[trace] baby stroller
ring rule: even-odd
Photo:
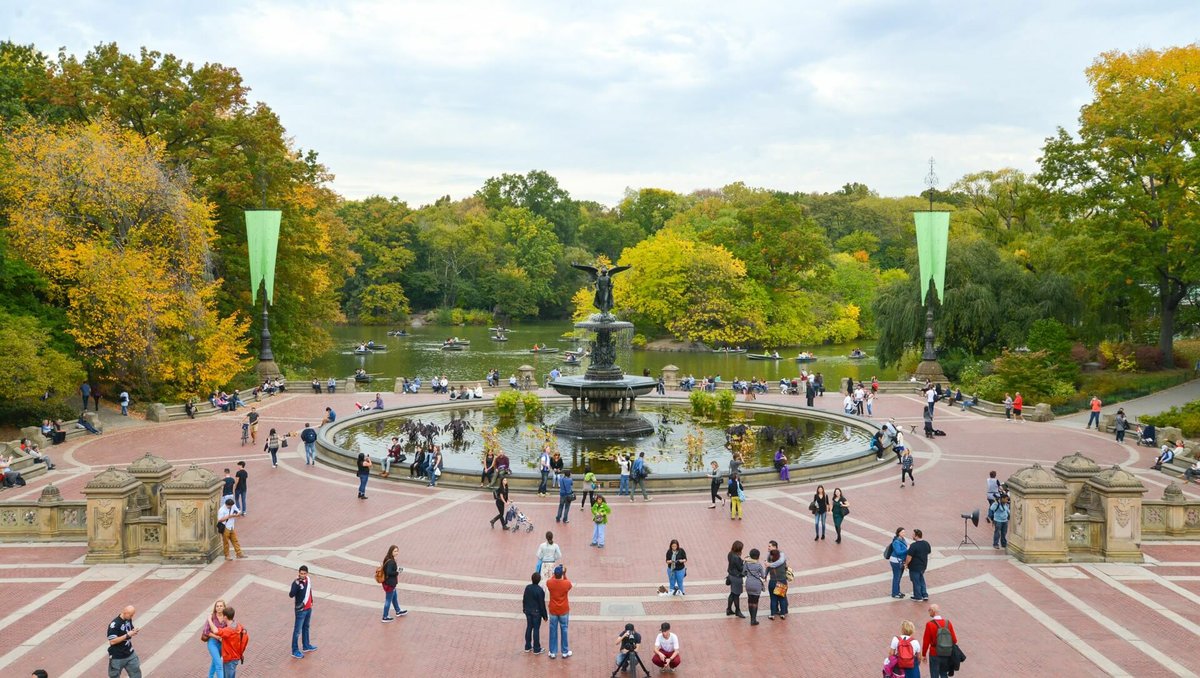
[[[1142,446],[1157,447],[1156,433],[1156,429],[1154,425],[1138,426],[1138,436],[1137,445]]]
[[[505,521],[509,526],[509,530],[514,533],[518,532],[522,524],[525,528],[525,532],[529,533],[534,531],[534,525],[516,505],[511,504],[505,516]]]

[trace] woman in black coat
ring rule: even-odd
[[[509,499],[509,485],[507,476],[502,476],[498,487],[494,490],[493,494],[498,514],[491,519],[490,523],[493,528],[497,520],[501,521],[502,529],[507,529],[507,524],[504,513]]]
[[[740,540],[734,542],[728,555],[727,581],[730,587],[730,593],[728,597],[726,614],[729,616],[746,617],[740,610],[740,596],[743,591],[745,572],[745,564],[742,556],[743,544]]]

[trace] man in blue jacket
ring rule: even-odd
[[[523,595],[523,609],[527,622],[525,632],[525,645],[524,652],[533,652],[536,656],[543,652],[540,641],[540,626],[542,621],[548,619],[545,592],[540,585],[541,577],[540,572],[536,572],[531,575],[531,584],[526,586]]]
[[[560,497],[558,509],[556,516],[556,522],[569,523],[570,508],[573,503],[573,481],[571,477],[571,471],[567,469],[563,471],[563,476],[559,483]]]
[[[317,646],[310,644],[310,625],[313,603],[313,595],[311,582],[306,564],[298,568],[298,576],[292,583],[289,595],[294,601],[295,613],[295,620],[291,643],[292,647],[292,656],[301,659],[305,657],[300,648],[306,653],[317,650]],[[297,635],[302,636],[302,643],[298,648],[297,641]]]
[[[306,465],[315,465],[315,443],[317,439],[317,432],[311,427],[309,423],[305,423],[305,427],[300,434],[300,438],[304,445],[305,451]]]

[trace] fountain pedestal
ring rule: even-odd
[[[571,412],[554,424],[554,432],[578,438],[626,438],[653,433],[654,427],[636,411],[636,397],[649,393],[656,387],[657,381],[651,377],[627,376],[615,365],[616,347],[612,336],[614,332],[634,328],[632,323],[618,320],[608,312],[593,315],[589,320],[574,324],[576,328],[595,332],[595,338],[591,343],[591,355],[589,367],[583,376],[561,377],[550,382],[551,387],[572,400]]]

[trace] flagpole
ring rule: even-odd
[[[940,364],[935,347],[936,337],[933,322],[933,295],[935,291],[940,301],[944,292],[945,257],[948,244],[948,233],[949,213],[934,211],[934,192],[939,180],[934,171],[934,158],[929,159],[929,174],[925,178],[929,196],[929,209],[923,218],[920,212],[914,212],[918,245],[921,303],[926,306],[924,344],[921,361],[917,367],[915,377],[934,383],[946,383],[947,379]]]

